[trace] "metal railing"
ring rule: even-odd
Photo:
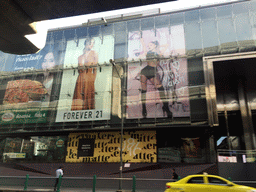
[[[165,190],[165,184],[168,182],[172,182],[177,181],[172,179],[158,179],[136,178],[136,176],[129,178],[116,178],[102,177],[98,177],[95,175],[92,177],[63,177],[59,178],[59,183],[57,187],[57,192],[59,192],[61,188],[83,189],[87,189],[86,191],[96,192],[96,190],[109,189],[114,189],[118,191],[120,179],[122,180],[123,184],[122,186],[124,190],[132,191],[133,192],[146,190],[153,189],[161,191]],[[56,178],[54,177],[45,177],[29,176],[28,174],[25,176],[0,176],[0,187],[8,187],[13,188],[13,187],[21,189],[25,191],[29,189],[35,189],[33,188],[41,189],[39,188],[48,189],[53,189]]]
[[[56,192],[60,192],[60,188],[72,189],[73,192],[77,189],[89,192],[89,191],[93,192],[100,191],[106,191],[106,189],[109,189],[118,191],[120,178],[97,177],[95,174],[93,177],[63,177],[60,181]],[[43,177],[31,176],[27,175],[25,176],[0,176],[0,190],[4,187],[17,188],[24,191],[34,189],[53,189],[56,177]],[[133,192],[155,191],[157,192],[164,191],[166,182],[173,182],[177,180],[169,179],[136,178],[136,176],[134,176],[130,178],[122,178],[123,184],[123,190],[127,190]],[[256,185],[256,181],[232,181],[231,177],[227,178],[233,182],[237,184],[245,185],[255,187]]]

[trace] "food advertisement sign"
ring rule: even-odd
[[[188,117],[190,116],[189,93],[188,88],[187,59],[181,57],[185,54],[185,45],[184,28],[182,24],[168,28],[158,28],[154,30],[134,31],[128,33],[128,60],[135,60],[136,61],[128,64],[127,95],[127,119],[148,118],[157,118]]]
[[[69,122],[82,121],[105,120],[110,119],[111,109],[111,95],[112,73],[112,66],[104,65],[105,63],[109,63],[109,59],[113,59],[114,53],[114,39],[112,35],[106,35],[101,38],[99,37],[81,37],[77,43],[73,40],[67,41],[67,47],[64,62],[64,68],[57,112],[56,118],[56,122]]]
[[[0,120],[1,124],[10,124],[31,123],[42,123],[46,121],[47,114],[47,110],[48,102],[44,100],[47,98],[48,94],[47,89],[43,86],[42,76],[37,76],[37,78],[33,78],[32,76],[27,75],[16,80],[14,79],[5,79],[1,84],[4,89],[2,90],[2,94],[0,94],[0,111],[1,109],[0,116],[1,116]]]
[[[95,162],[101,163],[106,162],[120,162],[120,152],[121,136],[120,132],[96,132],[92,133],[73,133],[69,134],[69,139],[67,147],[66,163],[79,163],[84,162],[88,163]],[[123,140],[123,147],[122,151],[123,153],[122,158],[125,163],[138,163],[142,162],[155,163],[157,162],[156,131],[124,131]]]
[[[50,42],[46,42],[46,46],[42,50],[35,54],[23,55],[16,55],[12,68],[9,68],[11,75],[5,76],[1,79],[0,102],[0,124],[11,124],[34,123],[42,123],[46,122],[48,111],[49,103],[52,101],[51,97],[54,83],[56,80],[56,76],[53,70],[61,67],[61,58],[58,51],[59,45],[56,49],[54,45],[49,43]],[[34,70],[39,70],[35,74]]]

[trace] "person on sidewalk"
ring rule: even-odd
[[[178,180],[176,179],[178,179],[178,175],[173,167],[173,172],[171,180],[172,179]]]
[[[59,179],[60,175],[63,176],[63,167],[60,166],[56,171],[56,180],[54,188],[54,191],[58,190],[57,189],[58,183],[59,183]]]

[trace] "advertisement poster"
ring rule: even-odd
[[[161,28],[154,30],[149,30],[129,32],[128,37],[128,60],[134,60],[139,62],[129,63],[128,68],[127,97],[127,119],[148,118],[163,118],[167,117],[171,119],[174,117],[190,117],[190,112],[187,67],[187,59],[178,57],[185,54],[185,41],[183,24],[167,28]],[[169,59],[162,59],[164,58],[171,58]]]
[[[218,156],[218,162],[234,163],[237,163],[237,157],[235,156]]]
[[[175,140],[171,147],[158,148],[158,162],[163,162],[167,163],[176,162],[196,163],[203,162],[205,161],[205,157],[203,151],[203,150],[200,144],[200,139],[201,138],[198,137],[194,138],[182,138]]]
[[[77,156],[78,158],[83,157],[87,157],[92,156],[93,158],[94,154],[94,149],[95,139],[79,139],[78,152]]]
[[[202,151],[200,145],[200,139],[198,138],[181,138],[182,142],[182,144],[181,149],[183,153],[182,156],[184,156],[186,158],[198,158],[202,156]]]
[[[92,121],[95,120],[106,120],[110,119],[111,109],[111,95],[112,73],[112,66],[103,65],[109,63],[109,59],[113,59],[114,53],[114,39],[112,35],[104,36],[102,40],[100,37],[93,37],[81,38],[77,43],[73,40],[67,41],[67,48],[64,60],[64,68],[60,93],[59,101],[56,118],[56,122]]]
[[[69,134],[69,139],[67,147],[66,163],[97,162],[99,163],[104,162],[120,162],[120,149],[121,137],[120,132],[95,132],[93,133],[73,133]],[[122,150],[123,154],[122,158],[125,163],[138,163],[142,162],[155,163],[157,162],[156,131],[125,131],[123,137],[123,148]]]
[[[62,66],[60,62],[61,58],[58,55],[58,50],[54,49],[54,45],[46,44],[45,48],[35,54],[23,55],[18,55],[15,57],[14,64],[12,70],[13,75],[1,80],[1,84],[2,88],[0,91],[0,124],[10,124],[33,123],[44,123],[46,120],[48,109],[49,104],[53,88],[53,84],[55,79],[55,73],[51,71]],[[39,73],[29,73],[30,70],[34,70],[37,69]]]

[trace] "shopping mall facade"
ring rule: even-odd
[[[0,153],[2,164],[13,163],[29,166],[42,163],[54,163],[71,166],[77,164],[115,164],[118,168],[121,158],[125,166],[154,164],[191,165],[218,165],[218,161],[242,161],[253,162],[254,158],[246,153],[242,160],[236,156],[218,153],[217,149],[238,150],[255,150],[254,126],[256,105],[254,65],[256,44],[256,1],[245,1],[243,2],[211,6],[167,13],[158,13],[148,16],[118,17],[107,20],[100,19],[78,26],[48,31],[45,47],[37,53],[28,55],[17,55],[1,53],[0,125]],[[221,143],[217,142],[221,137],[227,137]]]

